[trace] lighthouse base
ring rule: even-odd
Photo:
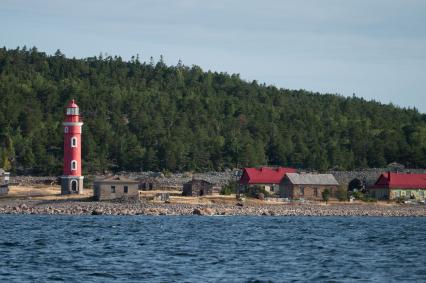
[[[83,194],[83,181],[84,177],[82,176],[61,176],[61,193],[62,195],[71,194]]]

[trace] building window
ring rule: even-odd
[[[77,161],[76,160],[72,160],[71,163],[71,170],[77,170]]]
[[[304,187],[300,187],[299,190],[299,194],[300,196],[304,196]]]
[[[318,197],[318,189],[316,186],[314,189],[314,196],[317,197]]]
[[[399,198],[401,195],[400,191],[395,191],[395,193],[394,193],[396,198]]]
[[[68,133],[68,127],[65,127],[64,130],[65,133]]]
[[[116,191],[115,186],[111,186],[111,193],[115,193]]]
[[[124,193],[128,193],[128,186],[124,186]]]
[[[71,140],[71,147],[77,147],[77,138],[76,137],[72,137]]]
[[[424,197],[424,191],[422,190],[419,191],[419,196],[422,197]]]

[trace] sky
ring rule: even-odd
[[[52,54],[59,48],[67,57],[83,58],[101,54],[117,55],[129,60],[132,55],[139,54],[141,60],[158,59],[161,54],[167,64],[176,65],[180,59],[186,65],[197,65],[206,70],[239,74],[244,80],[255,80],[287,89],[303,89],[311,91],[361,97],[404,107],[416,108],[426,114],[426,0],[307,0],[303,1],[269,0],[256,1],[248,0],[184,0],[176,1],[164,0],[116,1],[74,0],[70,1],[58,0],[0,0],[0,45],[9,48],[36,46],[39,50]]]

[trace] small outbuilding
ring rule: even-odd
[[[8,189],[9,183],[10,173],[5,171],[4,170],[0,168],[0,196],[3,195],[7,195],[9,191],[9,187]]]
[[[138,198],[139,196],[138,186],[139,182],[135,180],[129,179],[122,176],[112,176],[114,177],[109,177],[102,179],[95,180],[93,185],[94,191],[94,198],[97,200],[108,200],[124,198]]]
[[[221,186],[214,184],[204,180],[199,180],[193,179],[183,185],[183,190],[182,195],[185,196],[197,196],[212,195],[216,195],[220,194]]]
[[[329,190],[331,199],[336,197],[339,184],[335,178],[332,174],[311,174],[306,173],[302,174],[296,173],[287,173],[283,179],[280,184],[280,195],[282,198],[295,199],[318,200],[322,200],[322,192],[327,189]]]

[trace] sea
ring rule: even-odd
[[[44,215],[0,215],[0,282],[426,282],[426,218],[396,217],[295,217],[234,216],[216,217],[184,216],[76,216]]]

